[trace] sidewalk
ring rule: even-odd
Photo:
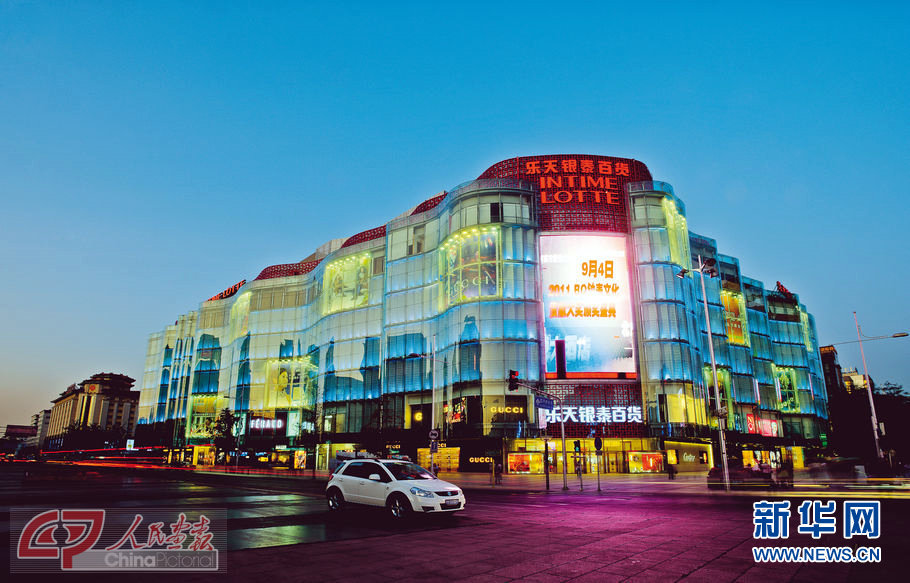
[[[76,467],[109,468],[121,468],[172,473],[191,472],[204,475],[232,475],[248,477],[283,478],[322,482],[328,481],[330,472],[323,470],[296,470],[223,466],[200,466],[180,467],[131,464],[117,464],[86,461],[77,463]],[[545,475],[503,474],[502,484],[496,485],[491,474],[463,472],[440,472],[438,477],[468,490],[531,492],[547,492]],[[706,472],[692,473],[678,473],[675,480],[669,480],[666,474],[601,474],[600,479],[602,489],[613,488],[617,486],[650,485],[652,490],[666,493],[702,491],[706,489]],[[597,491],[597,475],[583,475],[581,486],[577,475],[570,473],[567,477],[568,492],[574,492],[585,491]],[[549,492],[563,492],[563,474],[551,474]]]
[[[910,480],[903,478],[878,479],[870,478],[864,482],[814,479],[806,469],[795,472],[793,489],[780,490],[758,487],[735,488],[728,492],[721,489],[709,490],[707,486],[707,472],[679,472],[674,480],[669,480],[667,474],[600,474],[601,491],[622,491],[637,490],[642,493],[737,495],[755,496],[758,492],[774,496],[786,496],[831,493],[850,496],[872,495],[878,497],[910,497]],[[568,490],[563,490],[563,474],[551,474],[548,491],[544,475],[503,474],[502,484],[495,484],[491,473],[440,472],[438,477],[469,491],[512,492],[596,493],[598,489],[597,475],[584,474],[580,482],[577,475],[569,474],[566,479]],[[177,467],[102,463],[85,461],[67,467],[122,468],[133,470],[166,472],[175,475],[184,471],[204,475],[212,475],[294,479],[314,485],[329,480],[329,471],[297,470],[219,466]]]
[[[651,490],[663,492],[691,492],[695,487],[700,491],[706,489],[706,472],[676,474],[676,479],[671,481],[666,474],[600,474],[600,484],[602,489],[613,489],[618,486],[636,486],[649,485]],[[507,474],[502,475],[502,484],[496,485],[491,474],[455,472],[440,472],[439,478],[456,484],[466,489],[476,489],[533,492],[547,492],[545,475]],[[590,491],[597,491],[598,483],[597,475],[584,474],[580,480],[576,474],[567,474],[566,481],[569,492]],[[563,492],[563,474],[549,475],[549,492]]]

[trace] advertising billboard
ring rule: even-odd
[[[495,227],[480,227],[465,230],[450,236],[439,249],[440,265],[440,276],[444,283],[444,291],[441,297],[444,309],[452,305],[478,299],[501,296],[499,276],[500,271],[499,232]]]
[[[565,378],[613,378],[618,373],[635,373],[632,299],[625,236],[601,234],[561,234],[540,236],[540,257],[546,337],[546,372],[548,378],[556,378],[564,364]]]
[[[371,270],[371,254],[364,253],[335,261],[326,266],[323,281],[323,313],[328,314],[360,307],[367,305],[369,298],[369,286]]]
[[[308,357],[297,357],[268,361],[267,392],[267,399],[266,406],[273,409],[298,408],[312,409],[315,405],[315,392],[312,376],[313,366]]]

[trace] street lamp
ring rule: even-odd
[[[698,259],[699,266],[690,270],[699,273],[701,286],[707,331],[709,339],[709,350],[711,362],[716,406],[716,416],[718,420],[718,434],[723,464],[724,480],[724,487],[726,491],[730,491],[730,482],[724,430],[722,423],[726,425],[727,412],[725,408],[721,406],[721,402],[718,383],[717,369],[710,320],[710,316],[704,280],[705,275],[715,278],[718,274],[715,259],[710,258],[703,261],[699,254]],[[684,268],[675,275],[681,279],[685,278],[689,270]]]
[[[862,336],[856,313],[854,310],[853,314],[857,331],[858,344],[859,342],[864,371],[864,380],[866,387],[868,399],[869,400],[875,445],[876,454],[879,459],[883,459],[883,454],[880,445],[880,434],[870,381],[867,369],[866,361],[862,342],[865,337]],[[888,338],[896,338],[909,336],[905,331],[888,336],[870,337],[865,338],[867,340],[874,340]]]

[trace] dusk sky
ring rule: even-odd
[[[240,279],[253,279],[267,265],[300,261],[324,242],[381,225],[434,194],[473,178],[497,161],[519,155],[587,153],[640,159],[686,203],[690,230],[716,239],[721,252],[740,258],[743,273],[773,286],[778,279],[814,313],[821,344],[855,340],[854,310],[867,337],[910,331],[907,186],[910,182],[910,10],[907,3],[654,4],[562,3],[344,3],[35,2],[0,0],[0,304],[4,305],[0,341],[0,425],[25,423],[70,384],[105,370],[141,379],[148,336]],[[878,384],[889,380],[910,387],[910,338],[873,341],[865,345],[869,372]],[[838,347],[842,366],[863,368],[857,343]]]

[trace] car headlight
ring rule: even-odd
[[[411,487],[410,490],[411,493],[419,497],[430,498],[434,497],[434,494],[432,492],[422,489],[418,487]]]

